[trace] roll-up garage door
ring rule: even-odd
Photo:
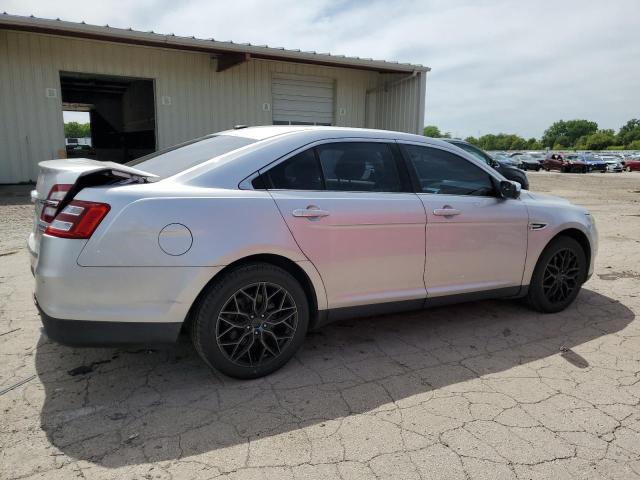
[[[322,77],[294,75],[290,74],[275,74],[272,79],[272,107],[273,123],[277,125],[297,124],[302,125],[332,125],[334,121],[334,83],[333,79]]]

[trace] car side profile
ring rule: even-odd
[[[346,128],[285,126],[241,128],[210,135],[136,160],[125,165],[82,159],[44,161],[33,196],[36,207],[35,227],[28,240],[36,286],[34,295],[47,336],[60,343],[77,346],[174,343],[182,329],[189,331],[196,350],[208,365],[232,377],[253,378],[269,374],[284,365],[300,347],[307,332],[342,318],[388,313],[485,298],[524,298],[539,312],[557,312],[569,306],[592,273],[597,247],[597,232],[592,216],[585,210],[557,197],[527,192],[463,149],[440,140],[396,132]]]
[[[640,171],[640,157],[633,158],[632,156],[632,158],[628,158],[623,162],[624,164],[624,168],[627,172],[636,171]]]
[[[552,153],[547,155],[542,164],[542,168],[547,171],[556,170],[565,173],[573,172],[574,173],[587,173],[589,169],[587,164],[575,155],[564,156],[561,154]]]

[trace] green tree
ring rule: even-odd
[[[430,126],[425,126],[423,130],[423,135],[429,137],[436,138],[440,138],[442,135],[438,127],[437,126],[429,125]]]
[[[558,144],[562,148],[569,148],[574,146],[579,138],[585,136],[595,133],[598,129],[597,123],[591,121],[579,119],[565,121],[561,120],[552,124],[544,133],[542,139],[543,146],[550,147],[554,147]]]
[[[511,135],[509,136],[511,141],[509,150],[522,150],[527,149],[527,141],[523,138],[516,135]]]
[[[451,133],[447,132],[442,133],[437,126],[429,125],[430,126],[425,126],[423,130],[423,135],[428,137],[437,138],[451,138]]]
[[[500,134],[487,134],[482,136],[477,139],[471,137],[475,142],[470,142],[485,150],[523,150],[528,148],[528,142],[523,137],[513,134],[498,133]]]
[[[629,149],[630,150],[640,150],[640,140],[634,140],[625,147]]]
[[[478,139],[472,136],[470,136],[465,138],[465,141],[473,145],[479,145]]]
[[[587,150],[587,146],[586,145],[588,136],[581,136],[576,142],[574,146],[576,150]]]
[[[527,146],[526,148],[530,150],[541,150],[544,148],[541,142],[535,138],[531,138],[527,140]]]
[[[89,137],[91,136],[90,125],[89,123],[81,124],[77,122],[70,122],[64,124],[64,128],[65,138],[78,138]]]
[[[587,136],[584,140],[584,149],[591,150],[603,150],[612,145],[616,144],[616,135],[612,129],[606,129],[604,130],[599,130]]]
[[[621,145],[628,145],[637,140],[640,140],[640,119],[630,119],[625,125],[620,128],[618,135],[618,143]]]

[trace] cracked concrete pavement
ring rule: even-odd
[[[412,313],[341,322],[309,335],[303,349],[284,369],[264,379],[240,382],[209,371],[185,339],[167,350],[105,349],[73,349],[56,345],[40,334],[40,323],[31,298],[33,283],[24,242],[33,218],[25,188],[2,188],[0,196],[0,391],[30,377],[36,377],[0,396],[0,479],[71,478],[123,479],[296,478],[349,479],[489,479],[640,478],[640,181],[640,173],[580,175],[539,173],[530,175],[532,190],[559,194],[591,209],[597,219],[601,240],[595,275],[584,287],[575,304],[560,314],[539,315],[517,302],[485,301]]]

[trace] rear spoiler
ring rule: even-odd
[[[106,168],[90,171],[80,174],[76,181],[58,205],[57,212],[61,211],[65,206],[71,202],[79,192],[85,188],[101,186],[102,185],[122,185],[146,183],[151,183],[157,180],[159,176],[129,167],[118,165],[118,169],[112,168]]]

